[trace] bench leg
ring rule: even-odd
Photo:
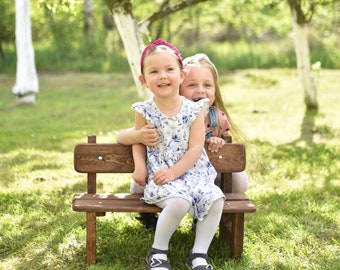
[[[87,212],[86,215],[86,250],[87,254],[86,259],[87,264],[95,264],[96,262],[96,213],[94,212]]]
[[[244,213],[235,213],[231,214],[222,214],[222,216],[220,224],[220,235],[221,239],[225,241],[229,244],[232,258],[237,259],[241,257],[243,252],[244,225]]]

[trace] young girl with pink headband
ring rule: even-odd
[[[135,112],[135,131],[147,125],[153,126],[159,135],[158,143],[153,146],[145,146],[141,144],[133,144],[135,167],[133,178],[140,186],[145,186],[143,199],[146,203],[158,205],[162,210],[159,216],[155,232],[154,241],[146,259],[147,263],[147,269],[158,270],[171,269],[167,254],[170,239],[185,215],[189,212],[197,221],[195,241],[185,263],[189,269],[200,270],[213,268],[207,261],[207,253],[219,223],[225,198],[219,187],[214,184],[217,173],[210,162],[204,149],[205,135],[205,128],[204,119],[207,111],[209,99],[205,99],[195,102],[189,100],[179,94],[180,85],[185,77],[182,61],[179,51],[171,44],[162,40],[157,40],[144,49],[141,59],[141,74],[139,78],[142,84],[149,88],[154,97],[146,101],[134,103],[132,107]]]

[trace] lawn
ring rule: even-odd
[[[88,267],[85,263],[85,214],[71,211],[72,194],[86,191],[86,177],[73,171],[73,148],[78,143],[84,143],[88,134],[97,134],[99,142],[113,142],[119,130],[133,125],[133,114],[129,106],[138,99],[130,74],[68,73],[40,73],[39,77],[40,87],[35,106],[16,106],[11,90],[16,76],[0,74],[0,269],[97,269],[145,269],[145,256],[152,243],[153,234],[144,230],[135,218],[135,214],[120,213],[110,214],[99,219],[97,265]],[[340,106],[340,70],[321,70],[315,77],[318,90],[319,111],[306,112],[303,101],[303,92],[294,69],[276,69],[271,70],[244,70],[221,74],[221,85],[225,102],[233,119],[247,136],[247,171],[250,176],[250,184],[246,194],[257,204],[257,213],[246,215],[246,221],[243,257],[237,261],[227,258],[229,251],[226,244],[215,238],[210,249],[210,260],[216,269],[340,269]],[[189,252],[194,235],[190,229],[190,219],[185,218],[171,240],[170,258],[173,269],[184,269],[183,262]],[[130,175],[121,175],[117,182],[108,175],[104,175],[100,182],[100,189],[105,192],[128,191]]]

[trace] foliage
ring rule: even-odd
[[[114,142],[117,130],[133,126],[133,115],[130,105],[137,100],[130,72],[124,74],[68,73],[40,73],[41,92],[37,96],[38,102],[34,107],[28,106],[13,107],[13,97],[8,90],[14,84],[15,75],[0,75],[0,187],[0,269],[73,269],[118,269],[145,269],[145,256],[152,242],[153,235],[142,228],[135,218],[136,214],[118,213],[98,218],[98,264],[90,267],[85,266],[85,214],[73,212],[70,207],[73,194],[86,190],[86,176],[74,172],[72,151],[76,143],[86,143],[86,135],[96,133],[100,142]],[[230,72],[220,71],[221,90],[232,118],[248,136],[247,151],[247,170],[251,179],[247,195],[254,200],[258,211],[254,214],[247,214],[244,243],[244,256],[238,261],[225,259],[230,254],[226,244],[214,238],[209,254],[209,259],[216,269],[339,269],[340,210],[339,148],[340,124],[338,120],[340,96],[339,88],[339,71],[322,70],[314,76],[319,87],[319,111],[305,113],[303,106],[294,69],[271,69],[267,70],[246,70]],[[183,269],[183,261],[187,255],[194,236],[190,229],[191,219],[185,218],[171,241],[170,258],[174,269]],[[129,175],[119,175],[115,182],[108,174],[99,179],[100,192],[128,191],[130,179]]]
[[[51,43],[55,46],[56,50],[62,53],[77,48],[76,44],[84,40],[83,33],[84,29],[82,23],[82,5],[81,5],[75,1],[68,1],[64,0],[56,2],[52,1],[48,1],[38,0],[38,11],[42,12],[43,10],[47,29],[44,37],[42,32],[40,38],[44,39],[48,38]],[[41,31],[37,31],[38,33]]]
[[[292,41],[289,36],[291,32],[291,17],[287,2],[275,0],[265,1],[213,0],[198,4],[170,15],[152,24],[150,38],[161,37],[178,44],[183,54],[196,49],[207,50],[211,47],[225,45],[227,49],[231,46],[237,46],[244,43],[248,44],[248,50],[268,44],[273,47],[284,43],[285,47],[279,45],[279,52],[283,54],[288,51],[288,55],[283,55],[283,61],[278,61],[275,56],[263,54],[266,61],[273,59],[272,63],[261,64],[255,57],[255,62],[250,61],[252,57],[245,59],[238,59],[248,64],[240,63],[238,68],[249,67],[281,67],[283,63],[287,63],[286,67],[291,67],[290,50]],[[38,71],[53,70],[53,64],[56,63],[56,70],[116,71],[115,65],[111,66],[111,59],[118,60],[119,65],[124,62],[125,56],[118,33],[114,26],[107,7],[104,1],[93,1],[94,20],[93,27],[93,37],[89,42],[84,35],[83,14],[83,1],[51,0],[47,1],[39,0],[31,0],[32,33],[36,54]],[[313,19],[310,25],[310,41],[312,53],[323,55],[323,59],[318,59],[325,68],[338,68],[338,50],[339,42],[336,21],[338,16],[331,0],[325,0],[315,7]],[[14,45],[14,4],[8,0],[3,0],[0,5],[0,40],[3,47],[4,54],[0,59],[0,72],[14,72],[16,62]],[[164,1],[148,1],[137,0],[131,1],[135,19],[140,22],[159,10]],[[177,4],[181,1],[168,1],[172,6]],[[126,72],[127,62],[120,70]],[[84,61],[83,67],[80,61]]]
[[[0,56],[3,56],[3,43],[12,43],[14,42],[15,32],[15,9],[13,3],[13,1],[9,0],[4,0],[0,2],[0,19],[1,17],[0,24]]]

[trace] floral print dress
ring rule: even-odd
[[[148,123],[153,125],[160,134],[160,142],[157,146],[151,147],[147,147],[147,160],[148,182],[144,190],[144,201],[150,204],[154,204],[168,198],[179,197],[186,199],[191,203],[194,218],[201,220],[205,217],[213,202],[220,198],[224,198],[224,195],[219,187],[214,184],[217,173],[210,162],[204,148],[201,156],[196,162],[192,168],[178,178],[163,185],[156,185],[153,180],[154,173],[161,168],[169,168],[176,164],[188,149],[190,128],[202,108],[206,109],[208,105],[208,98],[197,102],[191,101],[183,97],[182,107],[177,115],[169,117],[164,115],[158,108],[153,98],[143,102],[138,102],[132,105],[133,109],[144,117]]]

